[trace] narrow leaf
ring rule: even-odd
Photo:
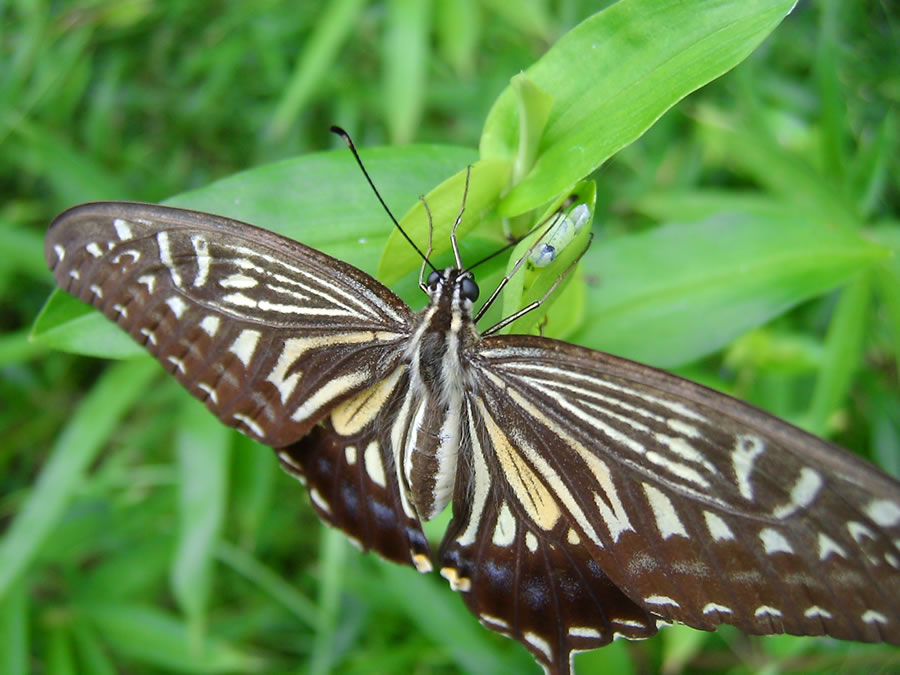
[[[225,640],[213,637],[205,638],[198,647],[192,646],[188,627],[185,623],[156,609],[139,605],[92,605],[78,607],[78,611],[122,654],[156,668],[186,672],[205,673],[232,672],[255,672],[263,669],[260,660],[238,649]]]
[[[794,5],[796,0],[692,0],[622,0],[585,21],[560,39],[539,61],[525,71],[529,79],[553,98],[554,104],[544,137],[541,152],[531,173],[505,196],[499,209],[502,215],[515,216],[543,203],[590,173],[611,155],[640,136],[662,114],[689,93],[738,64],[777,26]],[[486,120],[480,146],[481,157],[513,158],[516,152],[518,130],[515,95],[510,86],[501,94]],[[574,70],[582,76],[570,77]]]
[[[214,555],[222,528],[226,511],[228,451],[230,432],[201,403],[185,395],[176,440],[179,480],[179,528],[171,579],[173,593],[181,608],[198,631],[203,630],[203,618],[212,582],[212,570]]]
[[[862,274],[843,289],[830,323],[826,340],[826,353],[814,393],[810,416],[809,427],[815,434],[826,435],[829,418],[845,398],[856,370],[859,366],[865,330],[866,315],[871,298],[872,282],[871,275]]]
[[[59,522],[71,497],[80,485],[85,471],[101,449],[125,413],[144,391],[151,378],[159,372],[159,366],[147,358],[118,364],[109,368],[82,402],[68,424],[58,437],[49,458],[22,508],[0,542],[0,600],[31,562],[40,545]]]
[[[762,219],[744,214],[724,214],[699,223],[667,225],[643,234],[637,234],[598,244],[589,251],[583,263],[587,282],[592,291],[588,296],[588,314],[593,320],[572,337],[575,342],[656,366],[669,367],[689,362],[724,346],[742,333],[765,322],[799,302],[832,289],[855,274],[889,255],[888,251],[844,230],[799,220],[787,213],[782,219]]]

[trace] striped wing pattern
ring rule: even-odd
[[[433,562],[420,520],[433,518],[452,497],[453,518],[435,559],[442,574],[486,627],[522,642],[550,673],[569,673],[571,652],[603,646],[618,637],[649,638],[664,622],[680,622],[708,631],[725,622],[751,634],[787,633],[900,644],[900,485],[855,456],[737,400],[641,364],[542,337],[480,336],[474,326],[468,272],[449,268],[429,282],[430,305],[418,315],[369,275],[308,247],[235,220],[152,205],[114,202],[76,206],[55,219],[47,238],[45,254],[60,287],[100,309],[141,343],[223,422],[276,449],[283,467],[306,484],[318,515],[343,531],[361,548],[428,572]]]
[[[391,425],[410,389],[405,366],[399,366],[390,376],[340,405],[325,422],[295,444],[276,451],[283,467],[308,486],[313,506],[324,521],[343,530],[357,547],[364,551],[373,550],[386,559],[402,564],[411,564],[424,573],[431,570],[431,553],[419,519],[402,489],[391,439]]]
[[[520,639],[553,672],[564,672],[569,651],[600,646],[617,636],[644,637],[655,632],[655,620],[675,621],[708,631],[725,622],[753,634],[829,635],[844,639],[900,644],[900,509],[898,484],[851,454],[741,402],[669,374],[591,350],[539,337],[505,336],[484,339],[472,361],[482,387],[468,398],[473,458],[466,483],[458,486],[452,524],[440,552],[442,571],[487,626]],[[506,588],[520,588],[516,603],[495,599],[509,596]],[[545,620],[548,613],[567,618],[559,624]]]
[[[210,215],[146,204],[110,202],[77,206],[60,215],[51,226],[46,241],[45,256],[61,288],[101,310],[147,348],[191,393],[202,400],[221,421],[274,448],[290,445],[309,431],[336,403],[382,379],[398,360],[409,333],[412,313],[400,299],[359,270],[308,247],[247,224]]]

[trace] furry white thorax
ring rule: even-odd
[[[437,516],[451,499],[457,472],[457,464],[463,439],[463,415],[464,395],[472,380],[461,353],[478,336],[472,317],[473,302],[462,294],[463,276],[457,276],[458,270],[450,268],[442,272],[438,283],[427,287],[430,303],[420,315],[420,323],[413,335],[406,356],[409,363],[410,389],[413,398],[405,447],[399,449],[406,486],[421,518],[429,520]],[[440,415],[439,422],[433,418]],[[420,470],[417,466],[429,467]]]

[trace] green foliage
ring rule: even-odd
[[[782,21],[793,2],[730,0],[623,0],[601,13],[588,1],[563,3],[435,0],[431,2],[227,3],[210,12],[181,3],[87,1],[49,4],[20,0],[0,7],[0,172],[5,200],[0,206],[0,517],[0,670],[7,672],[229,671],[392,672],[536,672],[524,649],[481,628],[443,581],[348,551],[341,535],[320,528],[302,488],[282,475],[269,451],[216,425],[145,357],[110,366],[54,352],[53,348],[119,358],[142,353],[111,324],[64,293],[55,292],[37,317],[52,283],[42,264],[42,231],[57,210],[90,199],[141,199],[221,213],[292,236],[375,274],[418,307],[418,259],[384,216],[348,152],[311,152],[340,146],[325,129],[337,122],[351,131],[384,198],[423,248],[430,228],[420,194],[433,214],[436,263],[449,261],[447,232],[459,210],[466,165],[473,165],[461,246],[465,261],[477,260],[504,245],[506,232],[524,233],[602,163],[592,178],[594,244],[548,314],[545,332],[659,365],[729,391],[836,440],[896,473],[900,468],[900,286],[896,95],[896,16],[882,3],[805,2]],[[727,629],[711,635],[673,630],[643,644],[619,644],[576,658],[578,672],[871,669],[897,666],[896,649],[809,639],[750,639]],[[580,240],[541,274],[517,277],[503,303],[506,313],[541,293],[579,251]],[[485,298],[513,260],[501,256],[477,270]],[[673,104],[738,65],[660,118]],[[428,145],[375,147],[387,141]]]

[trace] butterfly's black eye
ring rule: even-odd
[[[479,287],[473,279],[467,277],[467,278],[462,279],[460,292],[462,297],[473,302],[479,297]]]
[[[426,285],[430,288],[435,288],[441,280],[441,274],[436,270],[430,273],[427,279]]]

